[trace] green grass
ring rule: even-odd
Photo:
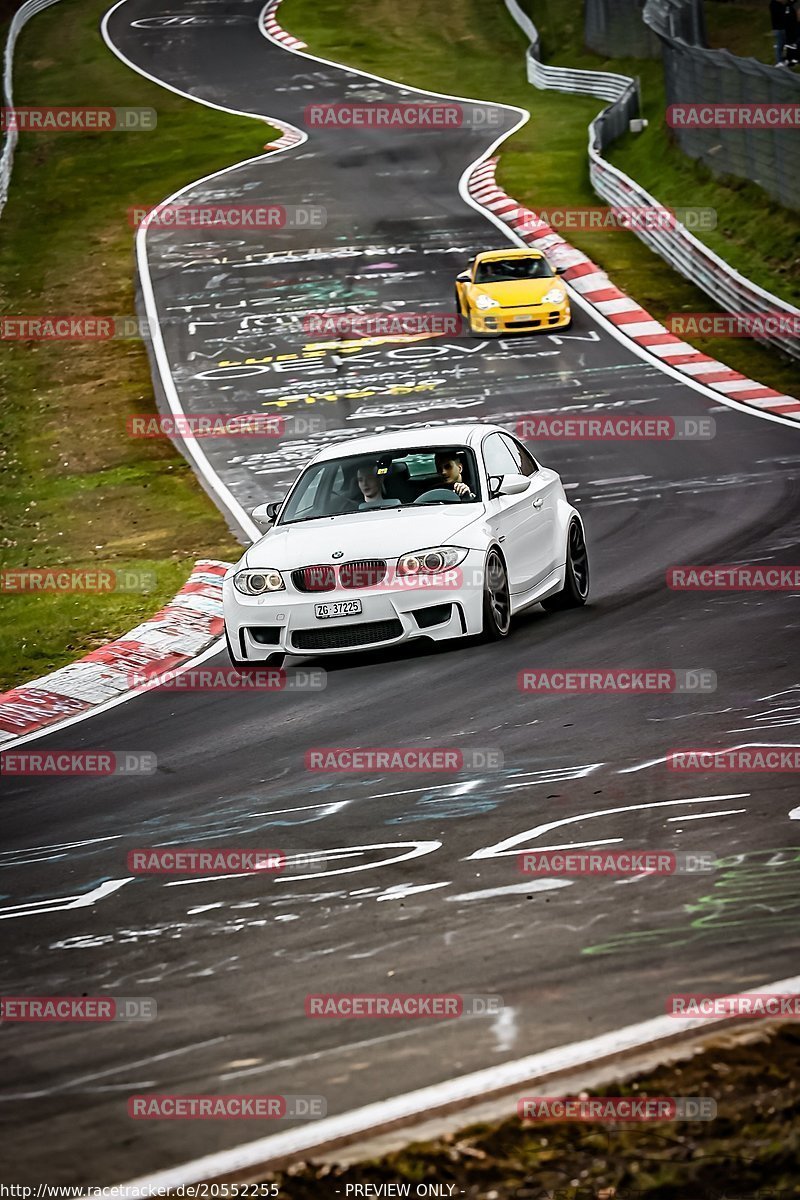
[[[768,4],[757,0],[705,0],[706,26],[708,45],[715,49],[726,49],[740,57],[751,57],[771,65],[774,61],[773,42]]]
[[[237,545],[220,514],[169,442],[130,440],[124,427],[128,413],[155,411],[148,361],[142,341],[121,340],[91,343],[4,343],[0,433],[0,493],[2,561],[5,568],[62,566],[152,570],[157,580],[151,594],[6,594],[0,598],[0,688],[22,682],[61,665],[119,635],[158,609],[183,583],[197,557],[237,558]],[[108,0],[74,0],[35,17],[21,34],[16,53],[15,102],[19,105],[142,105],[158,109],[158,125],[153,132],[22,134],[17,150],[9,201],[0,221],[0,308],[4,314],[134,314],[133,231],[127,221],[128,206],[154,204],[193,179],[258,153],[276,132],[260,121],[230,116],[182,99],[131,72],[108,51],[99,34],[99,21]]]
[[[419,87],[515,104],[531,110],[531,121],[500,147],[499,183],[513,196],[534,209],[600,204],[589,182],[586,149],[588,124],[603,104],[590,98],[537,91],[525,80],[525,38],[502,4],[473,0],[434,5],[415,0],[398,7],[390,0],[349,0],[345,11],[341,0],[283,0],[281,22],[288,31],[306,41],[313,53]],[[703,179],[701,169],[673,149],[659,130],[657,81],[661,74],[661,64],[622,59],[607,63],[583,49],[583,5],[564,4],[563,0],[524,0],[542,33],[545,57],[577,66],[614,69],[642,75],[650,127],[636,142],[630,137],[614,158],[667,205],[710,204],[721,212],[720,229],[707,243],[744,273],[790,299],[799,291],[791,275],[795,254],[786,250],[796,243],[796,216],[769,204],[761,192],[749,185],[726,186]],[[659,320],[672,313],[709,311],[715,308],[706,295],[679,276],[629,232],[570,231],[569,240],[586,253]],[[750,377],[789,393],[797,386],[797,367],[770,350],[743,339],[691,338],[692,343]]]

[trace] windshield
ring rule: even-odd
[[[553,271],[545,259],[540,257],[523,257],[515,258],[487,260],[477,264],[474,283],[485,284],[554,277]]]
[[[479,502],[481,494],[474,452],[462,446],[401,449],[380,454],[351,456],[311,464],[301,476],[277,522],[282,525],[352,513],[368,514],[375,511],[432,504],[458,504]]]

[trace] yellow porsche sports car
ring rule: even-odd
[[[541,252],[528,249],[485,251],[472,260],[469,268],[456,277],[455,296],[457,312],[465,319],[472,335],[483,336],[540,330],[568,329],[572,322],[568,290],[558,276],[561,272],[553,269]]]

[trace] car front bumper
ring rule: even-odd
[[[485,310],[475,309],[472,314],[471,321],[473,332],[498,333],[530,332],[559,329],[570,323],[571,311],[569,299],[560,304],[542,305],[530,305],[517,308],[497,308]]]
[[[324,655],[398,644],[423,637],[436,641],[480,634],[483,617],[482,571],[486,555],[472,550],[458,570],[457,582],[422,584],[414,586],[396,584],[304,594],[291,588],[290,571],[282,571],[287,584],[286,590],[252,598],[237,592],[229,575],[223,582],[223,606],[226,632],[237,661],[263,662],[272,654]],[[323,618],[316,616],[315,605],[360,600],[361,614]]]

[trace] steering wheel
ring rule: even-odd
[[[434,488],[423,493],[415,499],[414,504],[453,503],[460,503],[460,497],[453,491],[443,488]]]

